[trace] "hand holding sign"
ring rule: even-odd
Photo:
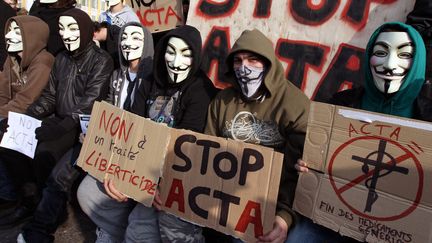
[[[4,134],[0,146],[6,148],[17,151],[26,155],[33,159],[37,144],[37,140],[35,137],[35,129],[41,126],[41,121],[38,120],[26,115],[13,112],[9,112],[7,124],[9,125],[8,131]]]
[[[0,131],[1,133],[5,133],[7,131],[8,123],[7,125],[8,121],[8,120],[9,119],[5,118],[1,120],[0,123]]]
[[[257,238],[259,239],[258,243],[265,242],[274,242],[272,243],[281,242],[285,242],[289,228],[287,224],[283,218],[279,216],[276,216],[272,230],[266,234]]]
[[[128,197],[124,194],[117,190],[117,189],[114,185],[114,183],[112,179],[110,178],[106,178],[104,181],[104,186],[105,190],[110,197],[119,202],[126,202],[128,199]]]

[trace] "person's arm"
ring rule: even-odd
[[[204,134],[215,136],[219,136],[221,135],[219,131],[218,124],[218,114],[220,99],[219,101],[218,96],[209,104],[208,110],[206,124],[204,131]]]
[[[181,97],[187,102],[180,102],[181,107],[178,108],[183,111],[181,118],[175,117],[177,121],[175,128],[182,129],[186,129],[197,132],[203,132],[206,125],[207,113],[210,102],[214,95],[215,91],[210,89],[210,88],[198,86],[198,90],[190,90],[189,94],[193,93],[193,95],[183,94],[184,97]]]
[[[7,58],[5,63],[4,66],[5,68],[3,72],[0,72],[0,106],[2,106],[8,103],[11,97],[11,89],[10,82],[11,82],[8,74],[10,73],[10,58]]]
[[[105,98],[108,91],[109,85],[109,79],[112,73],[113,69],[113,61],[108,55],[104,55],[104,56],[97,59],[91,72],[88,76],[90,80],[87,80],[86,86],[84,94],[81,99],[73,108],[71,112],[72,113],[72,117],[79,125],[79,119],[78,114],[90,114],[95,101],[99,101]]]
[[[48,79],[48,83],[43,90],[39,98],[34,102],[27,108],[26,114],[39,119],[50,115],[55,112],[55,108],[56,92],[58,81],[56,75],[57,70],[60,66],[61,69],[61,60],[62,58],[58,56],[55,60]]]
[[[114,70],[110,78],[109,85],[109,89],[107,97],[105,100],[107,102],[111,104],[116,105],[115,98],[116,89],[118,85],[118,72],[121,72],[120,68],[119,70]],[[117,86],[114,86],[115,85]]]
[[[8,112],[11,111],[19,113],[24,113],[26,110],[40,95],[45,86],[47,85],[52,65],[54,61],[54,57],[47,52],[42,55],[37,56],[32,62],[26,72],[27,76],[27,83],[23,85],[22,89],[10,100],[5,104],[0,107],[0,116],[7,117]]]
[[[86,84],[85,93],[79,102],[71,109],[71,115],[64,117],[61,121],[54,124],[50,124],[42,122],[42,126],[36,129],[36,138],[41,141],[53,140],[53,139],[66,133],[79,125],[79,114],[90,114],[91,112],[94,101],[103,99],[107,92],[109,79],[113,68],[113,64],[111,58],[106,54],[105,58],[101,57],[95,60],[94,67],[88,76],[89,78]]]

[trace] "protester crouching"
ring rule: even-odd
[[[391,115],[428,121],[432,121],[432,100],[430,83],[425,82],[426,58],[426,49],[421,36],[412,26],[397,22],[390,22],[382,25],[373,33],[367,45],[364,60],[365,83],[363,87],[337,92],[328,102],[332,104]],[[330,231],[321,226],[315,224],[310,220],[303,217],[302,224],[303,232],[297,231],[289,236],[288,243],[314,239],[310,242],[321,242],[325,241],[338,242],[358,242],[352,239],[344,238],[335,232],[323,234],[322,231]],[[307,161],[297,160],[296,169],[300,172],[308,172]]]
[[[92,40],[93,32],[92,21],[86,13],[77,9],[71,9],[61,15],[58,23],[63,41],[67,50],[58,54],[56,58],[48,80],[48,84],[43,91],[40,97],[27,109],[26,114],[42,120],[42,125],[35,131],[38,144],[33,160],[17,152],[11,151],[1,151],[0,157],[5,163],[11,176],[15,181],[15,186],[19,190],[21,199],[14,212],[0,219],[0,226],[12,226],[30,218],[39,202],[42,190],[45,186],[46,181],[57,161],[76,143],[78,135],[79,114],[89,114],[95,100],[100,100],[106,96],[108,89],[108,80],[112,70],[112,61],[108,54],[97,47]]]
[[[210,135],[224,137],[273,148],[285,154],[277,205],[277,211],[273,229],[258,238],[259,242],[283,242],[286,238],[288,230],[296,222],[296,215],[291,208],[297,180],[297,174],[294,168],[295,161],[301,157],[305,136],[309,106],[309,100],[303,93],[284,77],[284,71],[282,65],[275,56],[272,43],[257,29],[244,31],[235,43],[226,60],[228,71],[227,75],[233,87],[221,91],[210,105],[205,133]]]
[[[7,128],[8,118],[8,112],[24,113],[30,104],[32,104],[40,95],[47,82],[54,58],[46,49],[49,32],[48,26],[38,18],[31,16],[19,16],[10,18],[6,24],[6,33],[5,37],[6,41],[6,47],[8,54],[3,67],[3,72],[0,72],[0,140]],[[3,161],[0,161],[0,205],[5,209],[15,204],[16,199],[16,195],[12,180],[4,167]],[[38,28],[38,32],[32,31]]]

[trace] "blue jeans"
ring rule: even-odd
[[[37,207],[32,220],[23,227],[24,239],[28,242],[48,243],[54,240],[54,234],[61,222],[63,217],[67,214],[66,208],[67,204],[68,196],[71,190],[72,185],[79,176],[81,172],[72,165],[76,160],[79,154],[81,148],[81,144],[77,144],[67,152],[58,162],[52,171],[46,183],[46,186],[43,190],[42,198]]]
[[[304,217],[300,215],[298,221],[292,229],[288,232],[288,236],[285,243],[299,243],[303,242],[312,243],[353,243],[358,241],[342,236],[338,233],[332,230],[320,225],[314,223],[308,218]],[[232,243],[242,243],[242,240],[233,238]]]
[[[300,242],[315,243],[337,243],[356,242],[355,240],[345,237],[341,236],[339,233],[320,225],[313,223],[313,221],[308,218],[299,215],[299,219],[295,226],[289,231],[287,241],[286,239],[285,243],[296,243]]]

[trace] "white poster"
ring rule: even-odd
[[[33,159],[38,141],[35,136],[35,129],[41,126],[41,121],[26,115],[18,113],[13,112],[9,112],[8,119],[8,128],[1,141],[0,146],[6,148],[19,152]]]

